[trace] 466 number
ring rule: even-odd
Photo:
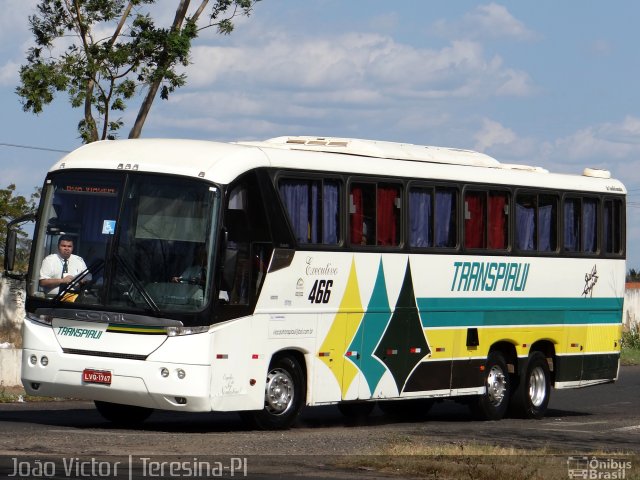
[[[316,280],[314,284],[308,297],[308,300],[312,303],[328,303],[330,299],[331,293],[331,288],[333,285],[333,280]]]

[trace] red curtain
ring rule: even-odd
[[[396,207],[396,200],[399,196],[398,188],[394,187],[379,186],[377,190],[377,244],[385,246],[394,246],[398,245],[398,222],[397,220],[399,211]]]
[[[507,216],[505,212],[505,207],[507,204],[507,194],[489,195],[489,249],[505,249],[507,245],[506,222]]]
[[[484,248],[484,232],[485,228],[484,209],[484,195],[480,193],[467,193],[465,197],[465,246],[468,248]]]

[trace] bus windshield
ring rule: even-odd
[[[43,191],[39,227],[35,239],[32,275],[28,287],[29,297],[69,307],[73,304],[113,310],[137,311],[158,316],[173,312],[193,313],[203,310],[211,298],[213,258],[216,220],[219,202],[219,189],[202,181],[133,172],[87,174],[69,171],[56,173],[48,178]]]

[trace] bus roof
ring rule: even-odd
[[[272,167],[327,172],[457,181],[617,193],[626,193],[625,187],[605,170],[586,168],[581,175],[555,174],[541,167],[502,163],[485,154],[468,150],[349,138],[292,136],[273,138],[265,141],[228,143],[179,139],[140,139],[95,142],[81,147],[62,158],[52,167],[51,171],[63,169],[95,169],[144,171],[204,178],[222,184],[227,184],[246,171],[259,167]]]

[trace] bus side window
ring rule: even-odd
[[[622,251],[622,201],[615,199],[606,199],[604,202],[604,216],[603,220],[604,238],[604,249],[607,254],[619,255]]]

